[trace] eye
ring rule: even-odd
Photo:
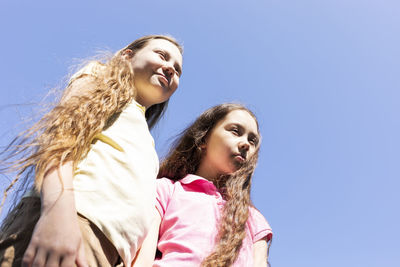
[[[174,69],[176,73],[176,74],[179,78],[181,76],[181,72],[179,67],[174,67]]]
[[[249,141],[250,144],[254,146],[257,144],[257,140],[255,138],[251,138]]]
[[[236,127],[232,127],[230,130],[233,134],[238,135],[240,135],[239,129]]]
[[[248,140],[251,145],[256,146],[259,144],[259,139],[257,135],[251,134],[248,136]]]
[[[165,52],[163,51],[156,51],[160,56],[161,59],[166,60],[167,57]]]

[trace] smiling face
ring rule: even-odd
[[[136,91],[136,95],[135,100],[140,104],[147,108],[155,104],[158,104],[166,101],[174,93],[178,86],[182,68],[182,55],[177,46],[169,41],[164,39],[152,39],[145,46],[134,54],[131,49],[126,49],[123,53],[123,57],[130,62],[133,70],[134,78],[134,83]]]
[[[214,180],[221,175],[230,174],[234,172],[247,160],[255,153],[259,143],[258,127],[256,121],[247,111],[238,109],[229,112],[224,119],[220,120],[209,133],[206,139],[205,144],[201,147],[203,151],[203,155],[198,169],[196,174],[210,180]]]

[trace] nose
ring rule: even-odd
[[[162,67],[164,73],[168,78],[172,78],[175,72],[175,70],[170,63],[166,62],[166,63],[163,67],[163,69]]]
[[[247,139],[245,140],[241,140],[239,144],[239,149],[242,153],[243,150],[243,152],[247,152],[249,150],[250,146],[249,141],[248,143]]]

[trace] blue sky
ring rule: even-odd
[[[22,128],[21,123],[38,110],[33,103],[40,101],[49,89],[59,84],[77,58],[88,58],[101,49],[117,50],[144,34],[169,33],[182,42],[185,48],[183,75],[179,89],[172,99],[166,116],[153,133],[160,156],[166,152],[171,138],[207,108],[218,103],[234,101],[246,104],[257,114],[261,127],[263,141],[259,164],[253,182],[252,198],[254,203],[270,222],[275,235],[270,254],[272,266],[326,267],[337,266],[389,267],[400,266],[400,229],[399,196],[400,182],[400,118],[400,2],[393,0],[367,1],[356,0],[296,1],[277,0],[259,1],[176,1],[39,1],[1,0],[0,5],[0,79],[0,145],[4,147]],[[2,189],[8,182],[3,179],[0,184]]]

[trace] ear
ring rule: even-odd
[[[203,152],[206,148],[206,143],[203,142],[200,146],[200,148]]]
[[[126,49],[122,51],[121,54],[124,59],[130,59],[132,58],[134,54],[132,50],[130,49]]]

